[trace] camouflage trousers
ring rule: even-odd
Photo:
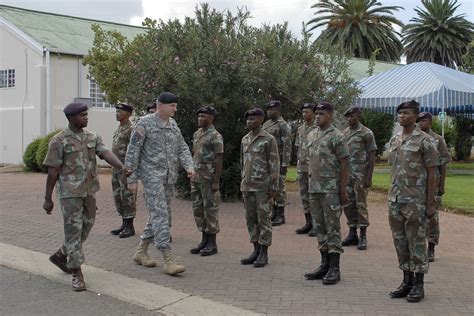
[[[310,210],[309,193],[308,191],[309,187],[309,173],[307,172],[298,172],[298,180],[300,196],[302,201],[303,206],[304,214],[310,214]]]
[[[419,273],[427,273],[429,265],[426,250],[426,228],[427,222],[425,205],[420,203],[397,203],[388,201],[389,216],[388,217],[393,239],[399,262],[399,268],[404,271],[409,271]]]
[[[261,245],[270,246],[272,242],[272,229],[270,215],[270,200],[267,191],[242,191],[243,197],[247,226],[250,237],[250,242],[255,243],[257,242]]]
[[[64,198],[59,200],[64,221],[64,231],[65,239],[61,246],[61,251],[68,256],[67,266],[72,269],[79,268],[85,259],[82,246],[89,234],[94,224],[96,213],[96,203],[95,194],[82,198]]]
[[[126,176],[123,172],[113,169],[112,174],[112,187],[114,200],[117,212],[121,217],[125,219],[134,218],[136,214],[136,192],[130,191],[127,187],[127,180]]]
[[[321,251],[326,251],[330,253],[343,253],[340,229],[341,229],[340,222],[340,218],[342,211],[340,203],[339,193],[310,193],[309,197],[312,219],[313,217],[313,224],[316,231],[318,242],[318,249]]]
[[[195,182],[191,181],[191,195],[193,203],[193,212],[198,231],[210,234],[217,234],[219,230],[218,209],[219,211],[219,191],[212,192],[212,182]]]
[[[368,191],[362,181],[355,181],[351,179],[351,180],[347,188],[350,204],[343,209],[347,219],[347,223],[348,227],[365,227],[369,226],[369,219],[367,203],[367,199]]]
[[[169,242],[170,236],[170,207],[171,199],[174,189],[174,184],[168,184],[164,179],[156,179],[153,181],[143,181],[146,207],[148,209],[149,217],[143,233],[140,237],[143,240],[147,239],[149,240],[153,240],[154,245],[161,251],[163,251],[171,249]]]
[[[286,175],[284,175],[280,173],[279,178],[277,190],[276,195],[274,199],[274,203],[276,206],[285,207],[286,203],[286,192],[285,185]]]
[[[435,212],[434,216],[430,219],[428,219],[427,230],[427,234],[428,242],[433,244],[438,245],[439,241],[440,232],[439,213],[441,209],[442,201],[442,196],[435,196]]]

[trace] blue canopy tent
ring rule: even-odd
[[[442,111],[454,116],[460,115],[474,119],[474,75],[469,74],[429,62],[416,62],[372,76],[364,78],[359,81],[359,87],[362,91],[361,95],[356,99],[356,104],[366,109],[388,113],[394,115],[397,107],[402,102],[413,99],[420,103],[421,111],[428,111],[435,115]]]

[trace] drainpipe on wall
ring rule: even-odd
[[[46,134],[47,134],[52,131],[51,130],[51,69],[50,56],[50,52],[49,48],[45,48],[46,58],[46,82],[45,86],[46,90]]]

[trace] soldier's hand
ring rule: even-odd
[[[366,188],[370,188],[372,185],[372,179],[367,178],[365,181],[365,186]]]
[[[128,167],[124,165],[121,170],[126,176],[127,177],[128,177],[133,173],[132,171],[128,169]]]
[[[428,204],[426,208],[426,214],[428,218],[432,218],[434,216],[435,212],[435,210],[434,205],[430,204]]]
[[[344,206],[349,202],[349,198],[347,193],[346,190],[342,190],[340,193],[340,202],[342,206]]]
[[[49,216],[50,214],[51,216],[52,209],[53,211],[54,204],[51,199],[46,199],[45,197],[45,200],[43,204],[43,208]]]
[[[187,169],[187,174],[188,178],[192,179],[195,175],[195,173],[194,169],[189,169],[188,171]]]
[[[270,199],[274,199],[276,196],[276,192],[277,194],[276,190],[272,189],[271,188],[268,192],[267,197]]]
[[[138,187],[138,183],[136,182],[132,183],[128,183],[127,188],[131,191],[136,191]]]
[[[280,167],[280,174],[285,175],[287,174],[287,167],[285,166],[286,167],[282,167],[284,166]]]
[[[218,182],[216,183],[212,183],[212,184],[211,188],[213,192],[219,191],[219,184]]]
[[[439,186],[438,192],[438,196],[442,196],[445,192],[445,190],[444,186]]]

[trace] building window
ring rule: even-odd
[[[110,108],[111,106],[106,100],[106,96],[104,92],[102,92],[97,83],[94,79],[90,79],[90,90],[89,88],[90,93],[90,97],[92,100],[92,107],[106,108]]]
[[[15,87],[15,69],[3,69],[5,70],[0,70],[0,88],[8,88]]]

